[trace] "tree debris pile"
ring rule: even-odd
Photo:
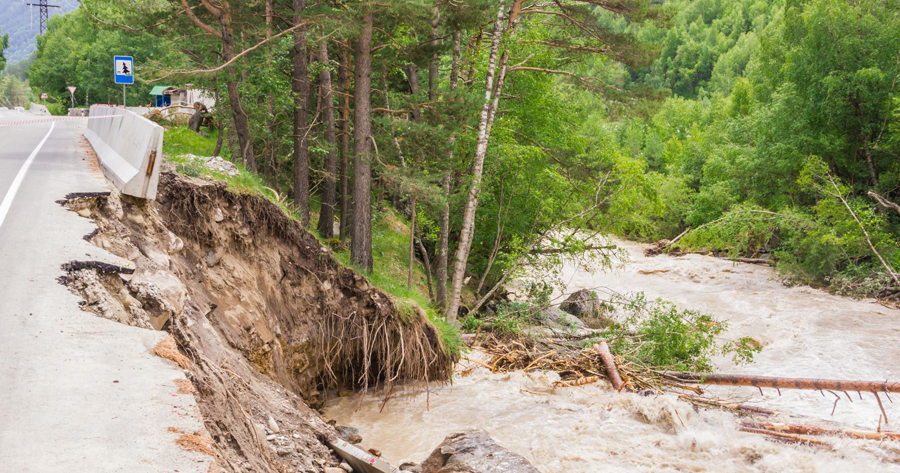
[[[63,278],[73,291],[85,298],[84,309],[126,324],[168,330],[190,362],[190,376],[222,466],[232,471],[317,471],[339,464],[323,441],[337,434],[308,406],[322,402],[324,390],[334,387],[366,388],[377,381],[389,385],[406,381],[447,379],[453,360],[427,316],[415,306],[391,298],[336,261],[329,251],[273,203],[256,196],[229,192],[224,185],[164,172],[157,202],[130,201],[116,194],[78,197],[67,200],[66,206],[95,221],[100,230],[90,236],[90,242],[136,264],[133,274],[101,272],[81,265]]]
[[[529,392],[540,395],[552,395],[559,389],[596,383],[603,379],[609,380],[612,388],[620,392],[624,390],[647,395],[674,393],[682,400],[700,408],[727,410],[741,417],[736,426],[739,430],[764,435],[771,440],[828,448],[834,445],[819,438],[832,437],[881,441],[900,441],[900,432],[870,431],[844,428],[837,425],[805,425],[773,421],[780,413],[760,407],[716,398],[705,394],[699,384],[720,384],[738,386],[752,386],[757,388],[818,390],[835,395],[834,408],[842,398],[836,393],[844,393],[852,403],[848,390],[874,395],[882,414],[882,420],[887,417],[878,393],[889,397],[888,392],[900,392],[900,384],[887,382],[786,378],[755,376],[665,372],[632,362],[621,356],[612,356],[604,340],[585,348],[582,340],[546,339],[489,335],[473,342],[487,357],[487,361],[469,360],[475,364],[495,372],[542,370],[558,372],[560,378],[548,392]],[[814,424],[822,421],[808,419]]]

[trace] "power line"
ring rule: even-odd
[[[49,8],[62,8],[58,5],[49,5],[46,0],[37,0],[37,3],[28,3],[25,5],[39,7],[40,11],[40,34],[43,35],[46,29],[47,22],[49,18]]]

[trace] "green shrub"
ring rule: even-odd
[[[642,292],[625,295],[614,295],[609,301],[622,315],[620,321],[606,329],[603,334],[609,341],[612,351],[631,362],[657,369],[665,369],[681,371],[708,371],[712,369],[712,357],[719,354],[731,354],[735,362],[749,362],[760,349],[750,338],[742,338],[735,343],[719,342],[719,337],[727,328],[727,322],[716,321],[711,315],[691,310],[680,310],[671,302],[660,300],[648,301]]]

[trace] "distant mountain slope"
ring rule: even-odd
[[[12,65],[30,56],[37,46],[35,38],[39,33],[39,8],[26,5],[33,0],[0,0],[0,34],[9,34],[9,47],[5,52],[8,65]],[[50,8],[50,14],[55,15],[66,13],[73,10],[79,6],[79,0],[50,0],[49,4],[58,5],[62,8]]]

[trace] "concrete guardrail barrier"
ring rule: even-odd
[[[120,191],[128,195],[146,199],[155,199],[159,177],[159,172],[162,160],[163,128],[147,119],[125,109],[95,105],[90,107],[88,127],[84,134],[93,147],[99,158],[104,175],[114,183]]]
[[[43,105],[37,104],[32,102],[29,109],[33,114],[44,116],[49,116],[51,115],[47,108]]]

